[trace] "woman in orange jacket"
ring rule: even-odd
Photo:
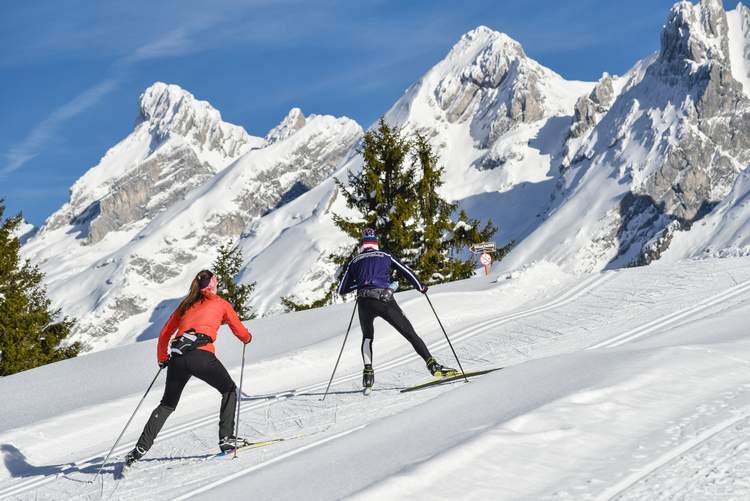
[[[160,367],[167,367],[166,387],[160,405],[153,411],[135,447],[126,457],[125,464],[129,466],[142,457],[150,448],[169,415],[175,410],[184,387],[192,375],[218,389],[222,396],[220,409],[219,446],[223,453],[234,449],[236,443],[242,444],[247,442],[233,435],[237,399],[236,386],[225,368],[216,357],[213,344],[222,323],[227,323],[234,335],[247,345],[253,337],[242,323],[231,304],[217,295],[217,278],[211,271],[203,270],[196,275],[191,284],[190,291],[170,317],[160,333],[157,348],[157,360]],[[170,345],[169,340],[176,332],[176,336]]]

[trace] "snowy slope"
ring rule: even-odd
[[[218,395],[205,384],[193,380],[148,457],[123,476],[118,462],[106,468],[102,484],[86,485],[156,371],[153,341],[113,348],[1,379],[0,392],[5,410],[1,417],[0,499],[245,499],[250,491],[255,499],[336,499],[354,495],[356,499],[434,499],[434,495],[464,499],[615,499],[746,499],[750,492],[747,482],[750,387],[747,381],[750,346],[743,331],[750,297],[750,257],[677,262],[576,277],[544,262],[508,277],[493,275],[436,287],[431,296],[466,368],[505,366],[503,370],[472,381],[402,395],[399,388],[428,379],[424,366],[400,336],[384,324],[378,324],[375,349],[376,388],[368,398],[357,391],[362,374],[356,323],[329,397],[319,401],[341,342],[350,304],[250,321],[255,340],[249,346],[239,431],[252,438],[298,437],[269,447],[241,453],[236,461],[206,460],[215,447]],[[398,300],[434,353],[445,362],[451,354],[428,306],[417,293],[400,294]],[[240,345],[227,330],[219,336],[218,354],[236,379],[239,375]],[[119,458],[132,444],[163,389],[162,376],[115,455]]]

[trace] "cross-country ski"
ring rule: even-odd
[[[492,368],[494,369],[489,369],[464,373],[459,373],[440,378],[420,384],[402,389],[400,393],[405,393],[424,389],[443,384],[464,380],[467,378],[471,378],[482,375],[502,369],[503,368]]]

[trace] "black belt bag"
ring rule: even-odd
[[[197,333],[193,330],[188,330],[180,336],[175,338],[171,343],[169,352],[171,356],[183,355],[201,346],[203,346],[213,342],[211,337],[202,333]]]
[[[370,288],[366,289],[359,289],[357,292],[357,298],[370,298],[379,300],[384,302],[393,301],[393,290],[389,288]]]

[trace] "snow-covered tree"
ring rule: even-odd
[[[364,136],[360,151],[364,162],[362,170],[357,173],[348,172],[348,184],[336,180],[339,188],[349,207],[357,210],[362,217],[358,220],[350,220],[336,215],[332,216],[337,226],[353,238],[359,239],[364,228],[373,228],[378,236],[381,247],[403,257],[411,252],[416,228],[417,203],[414,196],[415,188],[415,170],[407,161],[412,146],[400,129],[391,127],[381,118],[376,129],[367,131]]]
[[[250,297],[257,283],[253,282],[248,284],[237,284],[236,278],[240,271],[242,264],[242,254],[241,250],[230,242],[226,244],[220,245],[218,249],[219,254],[213,264],[212,268],[214,273],[217,277],[218,283],[217,291],[219,295],[231,303],[241,320],[248,320],[256,317],[249,304]]]
[[[439,158],[425,137],[417,133],[413,139],[408,139],[400,129],[391,127],[381,118],[376,129],[366,132],[361,151],[365,163],[360,173],[348,173],[348,184],[337,183],[349,207],[355,209],[362,216],[357,220],[351,220],[335,215],[334,220],[338,227],[354,238],[359,238],[363,228],[374,227],[382,248],[394,254],[430,284],[439,283],[469,277],[477,266],[475,260],[466,250],[469,245],[492,239],[497,229],[490,221],[483,228],[478,220],[470,219],[462,209],[454,220],[458,206],[443,199],[438,192],[443,182],[444,169],[439,164]],[[505,248],[495,257],[504,256]]]
[[[44,275],[27,261],[22,263],[19,255],[20,241],[14,234],[22,221],[21,214],[3,220],[5,209],[4,202],[0,198],[0,376],[4,376],[50,363],[76,356],[80,350],[80,343],[65,343],[73,325],[73,321],[60,315],[60,309],[52,309],[43,282]]]
[[[439,165],[439,158],[428,141],[423,135],[416,133],[413,142],[413,167],[421,176],[415,186],[416,198],[418,202],[418,225],[415,233],[416,241],[414,247],[416,251],[412,265],[424,280],[431,284],[445,282],[470,277],[477,265],[474,258],[466,253],[466,249],[473,244],[491,240],[497,230],[490,220],[482,229],[480,221],[468,218],[467,214],[462,210],[458,213],[458,220],[454,221],[453,216],[458,209],[458,205],[447,201],[440,196],[439,190],[443,183],[444,168]]]

